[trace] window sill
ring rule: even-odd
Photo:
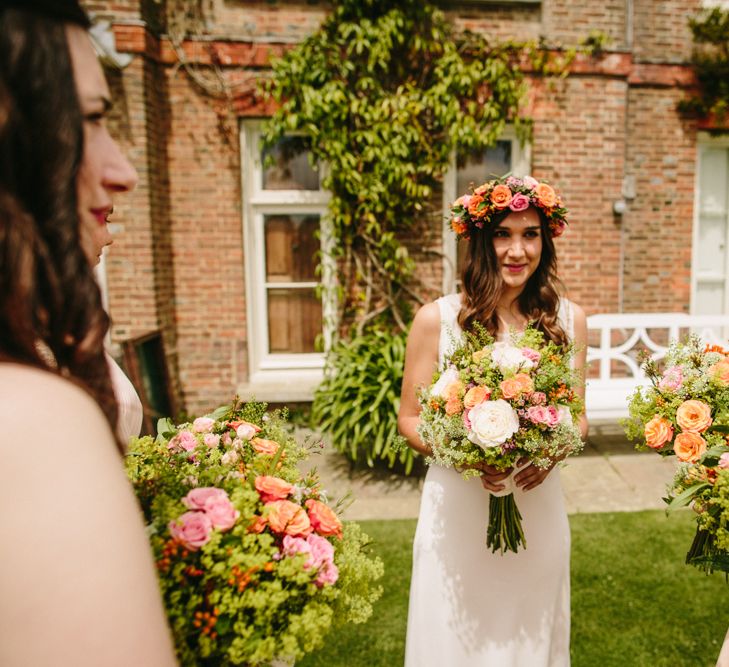
[[[262,371],[251,377],[249,381],[238,386],[237,391],[240,398],[244,400],[256,400],[271,403],[287,403],[308,402],[312,401],[315,390],[322,380],[323,376],[322,368],[314,369],[291,370],[285,371]]]

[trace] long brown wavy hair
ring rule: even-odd
[[[499,330],[497,307],[503,288],[503,281],[494,248],[493,235],[495,230],[508,214],[508,211],[480,230],[475,230],[469,241],[467,255],[462,274],[463,303],[457,320],[463,330],[470,330],[477,321],[495,338]],[[568,338],[558,319],[560,281],[557,275],[557,261],[555,248],[547,220],[538,209],[542,241],[541,257],[537,268],[526,284],[517,301],[520,312],[544,334],[545,338],[561,345],[567,345]]]
[[[28,2],[28,9],[0,9],[0,267],[0,355],[3,360],[29,365],[63,375],[83,388],[98,402],[114,432],[118,414],[103,345],[109,323],[91,267],[81,248],[76,183],[83,147],[83,120],[76,90],[65,28],[69,23],[88,28],[88,19],[75,0],[62,0],[49,9],[33,9],[34,2]]]

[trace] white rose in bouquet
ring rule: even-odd
[[[535,360],[525,355],[522,349],[499,340],[499,342],[494,343],[491,357],[493,362],[503,374],[514,372],[518,369],[525,370],[533,369],[536,364]]]
[[[444,371],[436,382],[432,387],[430,391],[431,396],[435,397],[448,398],[444,393],[445,389],[452,383],[459,380],[459,374],[455,367],[451,366]]]
[[[470,423],[468,439],[484,449],[501,445],[514,435],[519,429],[519,417],[509,403],[502,399],[493,401],[486,401],[477,405],[469,411],[467,416]]]

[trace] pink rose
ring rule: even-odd
[[[512,211],[517,212],[522,211],[528,208],[530,203],[529,198],[521,193],[518,193],[514,195],[509,204],[509,207]]]
[[[471,199],[471,195],[466,194],[460,197],[454,202],[454,206],[458,206],[459,205],[465,208],[468,208]]]
[[[211,498],[219,497],[223,497],[227,499],[228,496],[224,490],[214,487],[198,487],[190,490],[182,500],[182,502],[189,510],[203,510],[207,501]]]
[[[525,187],[533,191],[538,185],[538,181],[531,176],[526,175],[528,176],[524,176],[522,180]]]
[[[541,356],[538,351],[528,347],[522,347],[521,350],[523,356],[527,359],[531,361],[537,365],[540,360]]]
[[[168,446],[169,451],[180,452],[184,451],[191,452],[197,447],[198,442],[194,434],[187,430],[183,430],[169,441]]]
[[[547,416],[546,425],[552,428],[554,427],[562,421],[563,415],[555,406],[551,405],[546,407]]]
[[[207,499],[205,503],[204,510],[211,522],[213,526],[223,531],[228,530],[234,526],[240,514],[235,508],[224,491],[222,496],[212,496]]]
[[[338,579],[338,574],[339,574],[337,566],[333,562],[325,564],[321,567],[314,583],[321,588],[325,585],[333,585]]]
[[[663,390],[676,391],[683,385],[683,376],[681,366],[673,366],[665,370],[661,379],[658,383],[659,388]]]
[[[527,418],[531,421],[536,424],[542,424],[546,423],[547,419],[547,414],[546,407],[539,405],[529,407],[526,412]]]
[[[292,557],[302,553],[308,555],[311,553],[311,547],[307,539],[285,535],[282,542],[282,548],[281,553],[283,556]],[[312,561],[311,557],[309,556],[304,565],[305,569],[311,567]]]
[[[724,453],[720,456],[718,464],[718,467],[725,470],[729,470],[729,451],[728,453]]]
[[[211,433],[206,433],[203,437],[203,441],[205,445],[212,449],[212,448],[216,448],[219,444],[220,440],[220,435]]]
[[[212,523],[209,517],[203,512],[191,511],[183,514],[175,520],[171,521],[168,526],[171,536],[192,551],[195,551],[205,544],[209,541],[212,529]]]
[[[193,430],[197,433],[210,433],[216,421],[207,417],[200,417],[195,419],[193,423]]]

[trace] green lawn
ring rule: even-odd
[[[683,558],[693,536],[693,521],[689,511],[666,517],[664,512],[649,512],[575,515],[570,518],[572,533],[572,667],[713,667],[729,622],[729,586],[721,573],[707,577],[697,569],[683,565]],[[363,626],[349,625],[328,637],[328,648],[297,663],[297,667],[398,667],[403,664],[412,543],[415,521],[367,521],[361,526],[374,540],[376,551],[385,561],[384,595],[376,606],[373,618]]]

